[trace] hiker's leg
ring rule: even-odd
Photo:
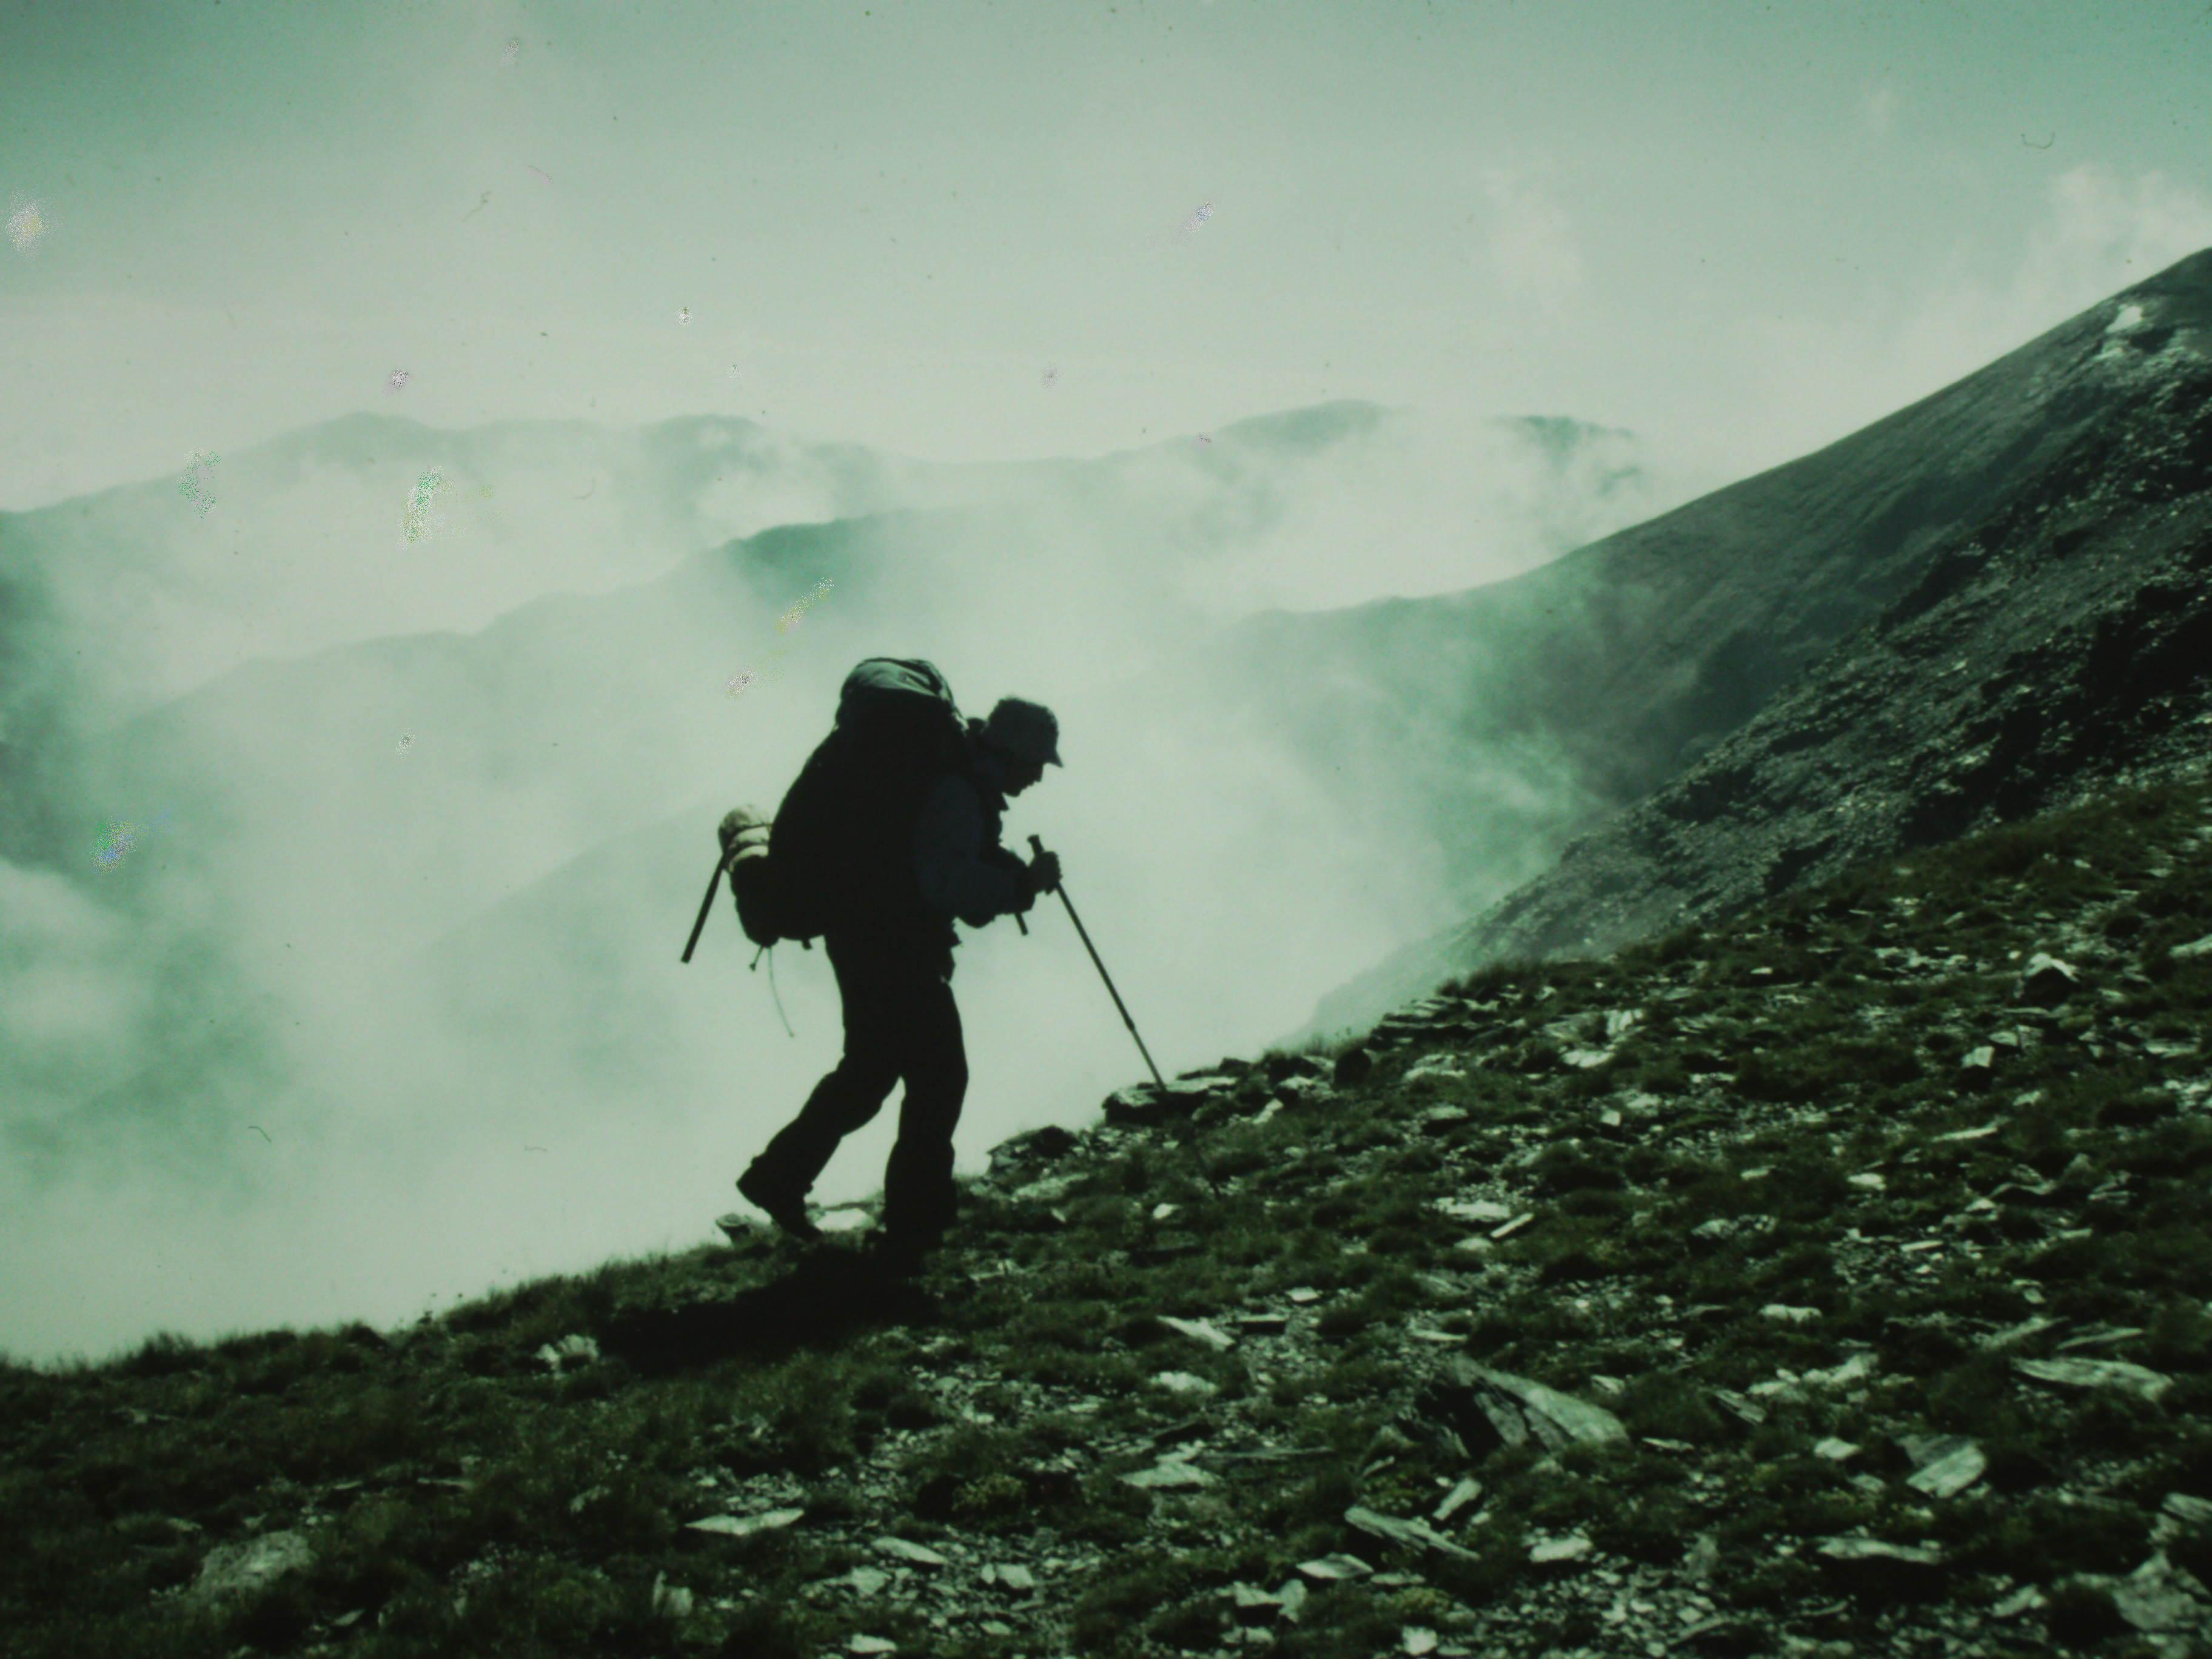
[[[951,987],[934,966],[905,981],[902,1073],[906,1084],[899,1132],[887,1169],[883,1220],[885,1231],[933,1243],[952,1222],[956,1204],[953,1136],[969,1080],[961,1023]]]
[[[771,1140],[753,1164],[773,1185],[804,1195],[821,1173],[843,1136],[865,1125],[877,1115],[900,1074],[900,987],[889,965],[873,953],[827,939],[824,943],[840,990],[845,1031],[844,1050],[839,1064],[820,1079],[796,1118]]]

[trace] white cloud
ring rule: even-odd
[[[2015,284],[2015,299],[2034,304],[2047,300],[2071,313],[2112,289],[2141,279],[2212,242],[2212,199],[2154,169],[2127,180],[2088,163],[2068,170],[2051,182],[2050,219],[2032,235],[2029,252]]]
[[[1492,205],[1486,255],[1491,274],[1506,290],[1531,296],[1547,312],[1558,308],[1564,290],[1580,285],[1583,264],[1566,214],[1540,180],[1522,171],[1491,167],[1483,173],[1482,187]]]
[[[1847,316],[1831,309],[1744,318],[1735,336],[1735,354],[1758,389],[1733,423],[1738,431],[1757,431],[1761,441],[1748,459],[1766,466],[1832,441],[1983,367],[2099,302],[2212,243],[2212,198],[2156,170],[2126,177],[2093,164],[2081,164],[2051,179],[2044,206],[2008,262],[1995,261],[1966,241],[1917,291],[1869,294],[1865,304]]]

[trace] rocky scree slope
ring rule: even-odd
[[[763,1241],[544,1281],[397,1332],[275,1333],[204,1346],[161,1339],[117,1364],[55,1372],[0,1367],[0,1622],[18,1654],[1218,1655],[1661,1655],[2203,1654],[2212,1634],[2212,781],[2198,776],[1844,875],[1711,932],[1684,931],[1607,959],[1491,971],[1394,1015],[1339,1054],[1272,1054],[1112,1096],[1096,1128],[1036,1130],[996,1148],[945,1253],[916,1287],[874,1285],[842,1242],[797,1257]]]
[[[2033,427],[2017,434],[1979,495],[1947,495],[1959,509],[1930,535],[1856,550],[1822,574],[1797,564],[1795,575],[1812,583],[1856,580],[1863,609],[1820,650],[1802,653],[1695,763],[1661,767],[1661,787],[1565,848],[1559,862],[1468,921],[1408,948],[1323,1000],[1308,1030],[1334,1032],[1493,960],[1603,949],[1833,874],[1854,860],[1942,841],[2086,794],[2203,750],[2212,726],[2212,253],[2188,259],[1899,417],[1919,442],[1957,441],[1937,407],[1947,400],[2016,399]],[[1719,587],[1679,613],[1721,635],[1735,599]],[[1644,659],[1665,703],[1663,654]],[[1633,704],[1628,680],[1607,693]],[[1764,570],[1764,550],[1741,555]]]

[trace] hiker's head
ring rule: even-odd
[[[1058,721],[1050,711],[1039,704],[1012,697],[1000,700],[982,726],[981,738],[998,758],[1006,778],[1006,793],[1015,795],[1040,780],[1046,764],[1062,765],[1057,752]]]

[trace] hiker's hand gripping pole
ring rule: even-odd
[[[1062,884],[1056,883],[1052,890],[1058,892],[1119,1011],[1157,1084],[1164,1090],[1164,1083],[1141,1039],[1127,1009],[1108,975]],[[1034,854],[1042,855],[1044,852],[1039,836],[1032,835],[1029,838]]]

